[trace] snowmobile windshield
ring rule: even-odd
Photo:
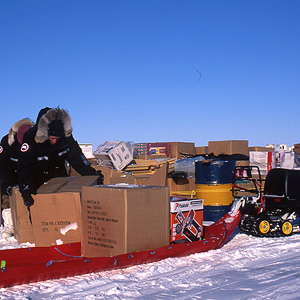
[[[295,170],[283,169],[277,168],[279,169],[274,169],[270,170],[266,178],[265,187],[264,191],[265,195],[277,195],[281,196],[283,195],[292,199],[300,199],[300,170]]]
[[[276,195],[281,196],[285,195],[285,182],[287,174],[287,170],[283,169],[271,169],[268,173],[266,178],[264,190],[264,194],[267,195]]]
[[[287,191],[289,198],[296,199],[300,199],[300,170],[289,170],[288,175]]]

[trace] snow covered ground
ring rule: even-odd
[[[187,257],[166,259],[159,262],[136,266],[124,269],[90,274],[63,279],[42,282],[0,289],[0,299],[114,299],[142,299],[146,300],[163,299],[254,299],[300,299],[300,235],[278,238],[258,238],[241,234],[237,229],[231,240],[226,245],[220,249],[198,254],[194,254]],[[0,249],[20,247],[13,237],[8,240],[0,240]]]

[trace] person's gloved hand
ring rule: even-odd
[[[33,205],[34,204],[34,200],[31,195],[31,192],[28,187],[26,190],[26,188],[21,192],[23,200],[23,201],[25,205],[25,206],[29,207]]]
[[[99,170],[97,170],[96,173],[97,177],[98,175],[97,184],[99,185],[103,185],[104,179],[104,177],[101,171]]]

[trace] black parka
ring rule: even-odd
[[[71,134],[62,136],[56,144],[51,145],[48,138],[43,142],[37,142],[36,136],[40,126],[44,122],[39,122],[38,125],[33,127],[24,135],[18,158],[18,170],[19,184],[21,192],[27,185],[32,193],[36,193],[38,187],[52,178],[57,177],[63,177],[68,176],[66,165],[66,161],[81,175],[97,175],[96,171],[90,164],[82,152],[81,148]]]
[[[1,140],[0,149],[0,169],[1,191],[2,194],[6,194],[8,186],[14,186],[18,184],[17,167],[19,148],[20,150],[20,144],[17,138],[17,134],[20,127],[25,126],[27,131],[27,129],[35,124],[32,121],[26,118],[15,123],[10,130],[8,134],[4,136]],[[22,135],[18,138],[22,139]]]
[[[18,181],[17,170],[18,150],[19,151],[20,144],[16,141],[10,146],[8,143],[8,135],[6,135],[1,139],[0,152],[0,171],[1,189],[1,193],[6,195],[6,191],[9,186],[13,186],[17,185]]]

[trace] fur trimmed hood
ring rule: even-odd
[[[33,126],[34,124],[35,123],[30,120],[31,119],[26,118],[22,119],[13,124],[13,125],[9,131],[8,138],[8,143],[10,147],[16,140],[16,136],[20,127],[24,125],[28,126],[29,127]]]
[[[50,123],[55,120],[61,120],[63,125],[64,131],[64,135],[67,137],[71,135],[72,133],[71,119],[67,111],[63,109],[57,108],[51,108],[53,109],[48,109],[40,118],[37,125],[37,131],[35,137],[35,141],[38,143],[43,143],[48,140],[49,136],[48,132]]]

